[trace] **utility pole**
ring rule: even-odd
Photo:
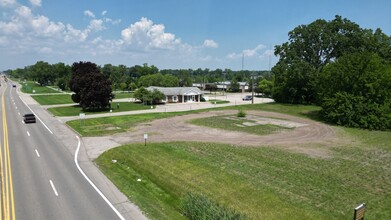
[[[251,76],[252,82],[252,104],[254,104],[254,87],[255,75],[253,72]]]

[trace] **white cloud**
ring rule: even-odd
[[[260,44],[255,47],[256,48],[250,49],[246,49],[244,50],[240,53],[231,53],[227,55],[227,58],[231,59],[235,59],[240,58],[243,56],[246,57],[250,57],[259,56],[261,51],[266,48],[266,46],[261,44]]]
[[[30,2],[33,6],[37,6],[40,7],[41,5],[41,0],[29,0]]]
[[[84,13],[84,15],[92,18],[96,18],[95,17],[94,13],[89,10],[85,10]]]
[[[218,44],[214,41],[212,40],[208,40],[208,39],[204,41],[203,46],[205,48],[218,48]]]
[[[44,47],[40,49],[39,52],[45,54],[49,54],[53,52],[53,49],[48,47]]]
[[[113,24],[114,25],[119,24],[121,21],[121,19],[114,20],[110,18],[105,18],[107,17],[103,18],[104,22]]]
[[[16,0],[0,0],[0,6],[5,6],[3,7],[15,5],[17,3]]]
[[[81,42],[85,41],[88,36],[89,31],[88,29],[84,30],[80,30],[73,28],[73,26],[69,24],[67,24],[66,27],[67,30],[65,34],[65,41],[68,42],[77,41]]]
[[[108,13],[107,12],[105,9],[104,11],[102,11],[101,15],[104,16]]]
[[[99,19],[95,19],[91,20],[89,25],[88,28],[90,30],[95,31],[99,31],[105,29],[105,27],[103,25],[103,20]]]
[[[0,46],[7,46],[5,45],[9,44],[9,42],[8,38],[4,37],[5,36],[0,36]]]
[[[154,24],[153,21],[143,17],[138,21],[131,25],[127,28],[121,31],[122,40],[123,40],[125,44],[142,49],[142,48],[147,49],[174,49],[176,47],[181,45],[181,39],[176,38],[174,34],[165,32],[165,26],[162,24]]]

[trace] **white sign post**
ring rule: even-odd
[[[85,113],[81,113],[79,114],[80,122],[80,127],[82,125],[82,121],[85,117]]]
[[[148,136],[148,134],[144,134],[144,135],[145,147],[147,142]]]

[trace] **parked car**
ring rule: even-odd
[[[252,99],[252,95],[247,95],[241,100],[246,101],[251,101]]]
[[[14,88],[16,88],[16,85],[14,84],[11,86]]]
[[[24,117],[23,121],[26,123],[36,123],[36,119],[34,114],[28,113],[29,114],[24,114],[23,119]]]

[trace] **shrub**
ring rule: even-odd
[[[237,117],[246,117],[246,112],[243,110],[239,110],[237,114]]]
[[[180,209],[182,214],[186,217],[191,220],[208,219],[215,220],[219,219],[232,220],[242,220],[247,219],[245,216],[239,213],[232,209],[223,206],[217,203],[210,200],[206,197],[198,194],[188,193],[181,201]]]
[[[322,104],[322,108],[321,115],[326,121],[340,125],[351,127],[362,128],[374,130],[389,130],[391,127],[390,102],[382,105],[373,102],[361,96],[355,96],[351,94],[344,92],[339,92],[330,98],[324,100]]]

